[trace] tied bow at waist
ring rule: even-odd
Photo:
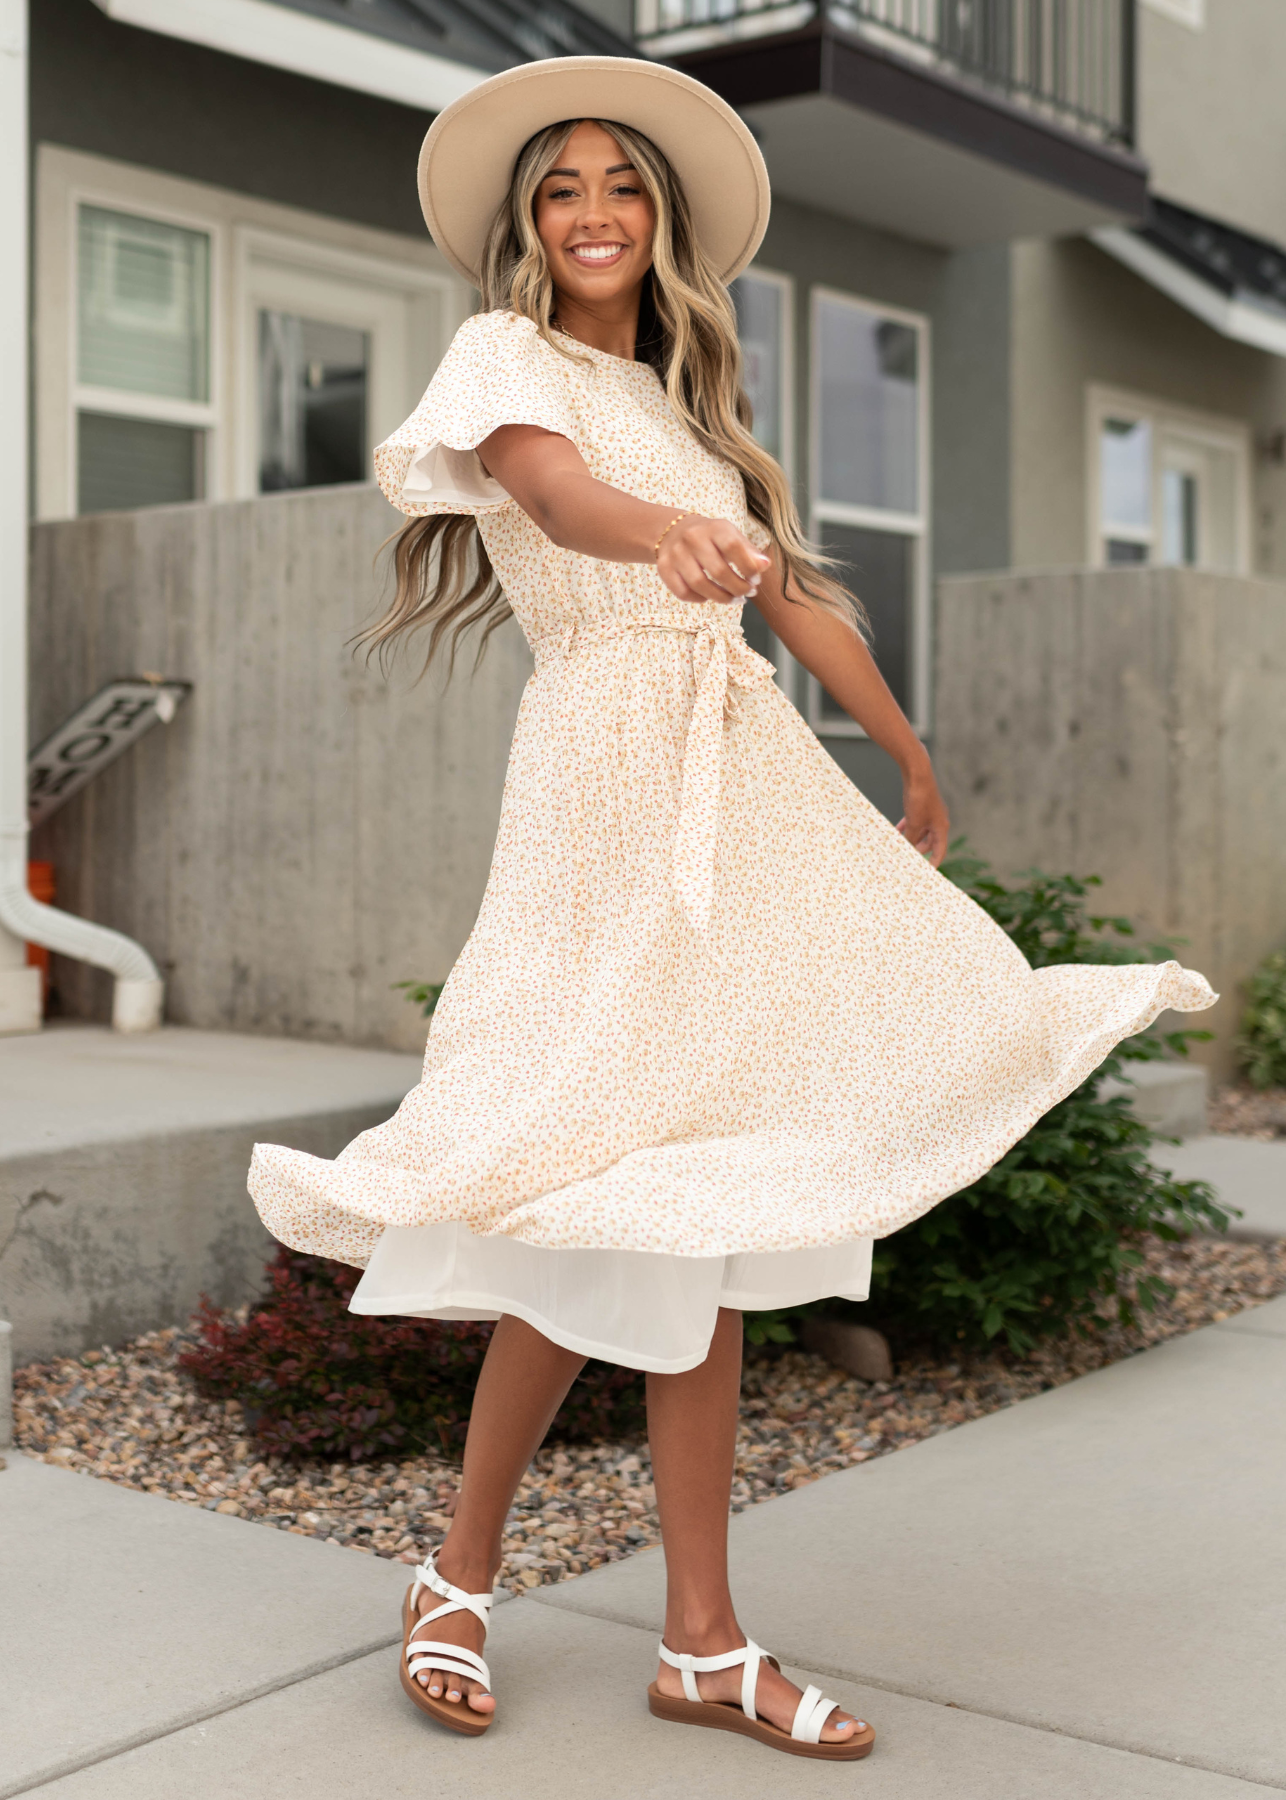
[[[731,631],[720,629],[708,611],[715,603],[693,604],[694,617],[691,622],[669,618],[603,619],[585,625],[574,623],[552,641],[563,654],[643,633],[672,633],[691,637],[696,691],[683,753],[681,797],[673,850],[673,885],[688,919],[696,930],[704,931],[710,922],[721,788],[724,718],[730,702],[730,684],[746,691],[769,686],[775,672],[773,665],[750,648],[739,628]]]

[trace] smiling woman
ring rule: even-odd
[[[429,651],[516,614],[536,659],[517,724],[492,872],[477,924],[434,1010],[422,1081],[393,1117],[329,1162],[278,1146],[257,1145],[250,1186],[269,1229],[292,1248],[365,1266],[352,1311],[497,1321],[471,1410],[459,1504],[438,1558],[421,1565],[405,1602],[403,1686],[416,1705],[453,1730],[478,1736],[496,1715],[482,1648],[505,1518],[524,1470],[587,1356],[647,1371],[649,1433],[667,1566],[666,1629],[648,1705],[659,1719],[735,1731],[780,1751],[831,1761],[866,1756],[875,1734],[810,1685],[802,1694],[739,1628],[727,1582],[726,1538],[744,1312],[867,1294],[872,1244],[979,1177],[1123,1038],[1167,1008],[1201,1009],[1211,990],[1179,965],[1032,969],[1002,930],[937,871],[949,825],[928,757],[867,652],[857,607],[804,540],[785,474],[752,435],[728,282],[748,264],[767,222],[763,161],[742,121],[697,82],[661,66],[605,57],[523,65],[475,89],[434,121],[421,158],[421,197],[440,249],[482,289],[482,311],[462,327],[417,411],[375,454],[383,491],[410,519],[397,541],[395,602],[365,641],[383,653],[423,629]],[[904,770],[905,819],[895,829],[846,781],[745,642],[739,614],[749,598],[793,654]]]

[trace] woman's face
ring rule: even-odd
[[[641,180],[620,145],[596,123],[578,124],[553,170],[540,182],[534,220],[548,259],[555,289],[590,308],[638,291],[651,264],[655,211]]]

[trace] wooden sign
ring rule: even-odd
[[[159,722],[168,725],[191,690],[191,683],[148,676],[112,680],[73,714],[71,718],[30,754],[28,761],[28,808],[31,825],[42,823],[101,771]]]

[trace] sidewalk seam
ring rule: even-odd
[[[36,1792],[56,1781],[114,1759],[129,1752],[161,1741],[186,1729],[237,1710],[241,1707],[401,1643],[401,1631],[369,1642],[354,1651],[340,1653],[312,1664],[283,1680],[270,1681],[229,1698],[227,1702],[196,1710],[161,1729],[118,1740],[100,1749],[49,1767],[37,1773],[34,1779],[22,1778],[19,1785],[0,1787],[0,1800],[14,1800],[18,1796]]]
[[[795,1664],[783,1657],[788,1666],[807,1668],[812,1675],[819,1675],[963,1714],[994,1720],[1024,1729],[1157,1762],[1168,1768],[1180,1767],[1215,1774],[1269,1794],[1286,1792],[1286,1783],[1277,1783],[1239,1774],[1215,1764],[1190,1758],[1179,1759],[1166,1756],[1152,1749],[1131,1744],[1082,1735],[1002,1712],[940,1700],[932,1695],[904,1689],[865,1675],[857,1675],[849,1670],[809,1659],[808,1663]],[[541,1598],[540,1590],[531,1590],[523,1597],[565,1612],[657,1636],[655,1629],[596,1613],[581,1612],[575,1608]]]

